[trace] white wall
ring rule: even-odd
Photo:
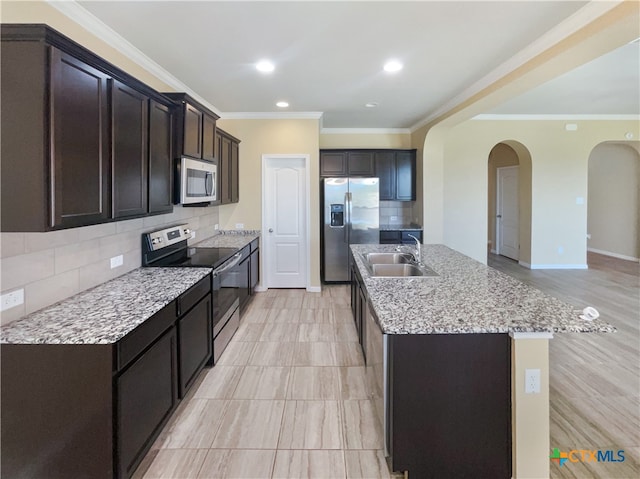
[[[589,158],[588,175],[588,233],[592,236],[587,245],[590,250],[638,260],[640,255],[640,155],[633,147],[620,143],[602,143],[594,148]]]
[[[498,143],[511,140],[521,143],[531,153],[532,179],[531,263],[533,267],[570,268],[586,267],[587,199],[588,159],[592,149],[601,142],[624,139],[626,132],[631,132],[636,139],[639,134],[639,123],[631,120],[591,121],[585,120],[571,121],[578,124],[578,131],[565,131],[565,121],[529,121],[469,120],[447,130],[445,134],[427,135],[424,148],[425,178],[425,231],[442,229],[444,244],[486,263],[487,219],[487,159],[492,148]],[[431,195],[438,204],[438,184],[431,185],[430,167],[435,178],[442,176],[442,224],[437,206],[430,211]],[[576,204],[581,198],[585,204]],[[437,153],[441,150],[442,156],[438,158]],[[430,159],[429,152],[435,153]]]

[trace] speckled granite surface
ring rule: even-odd
[[[111,344],[116,342],[164,307],[211,272],[211,268],[140,268],[60,302],[31,314],[0,329],[0,343],[31,344]]]
[[[260,236],[260,230],[230,230],[228,231],[222,231],[217,235],[193,245],[195,247],[220,247],[241,249],[252,241]]]
[[[423,230],[422,226],[416,224],[410,223],[412,224],[379,224],[379,231],[397,231],[418,230]]]
[[[614,332],[614,328],[601,319],[586,321],[578,317],[585,305],[571,305],[548,295],[509,276],[442,245],[422,245],[422,262],[440,274],[436,277],[404,278],[393,279],[371,277],[360,254],[372,252],[395,252],[396,245],[351,245],[355,260],[363,279],[367,294],[384,332],[390,334],[487,333],[526,332]],[[403,246],[401,250],[415,252],[414,246]]]

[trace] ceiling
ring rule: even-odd
[[[274,103],[283,100],[290,104],[286,112],[322,112],[324,128],[410,128],[425,119],[583,7],[588,1],[500,1],[322,2],[118,1],[82,1],[78,3],[215,108],[224,117],[226,113],[259,113],[282,112]],[[555,113],[639,114],[639,43],[631,44],[547,83],[487,113]],[[255,69],[256,62],[264,58],[271,59],[277,68],[270,74],[262,74]],[[383,71],[383,64],[391,58],[404,63],[404,69],[394,74]],[[368,102],[378,103],[377,108],[365,108]]]

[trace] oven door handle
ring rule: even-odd
[[[229,260],[221,267],[214,269],[213,274],[214,277],[217,276],[234,267],[239,263],[242,258],[242,252],[239,252],[233,255],[232,259]]]

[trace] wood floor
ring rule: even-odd
[[[562,466],[551,462],[551,478],[622,478],[637,479],[640,475],[640,264],[589,253],[589,270],[529,270],[506,258],[494,255],[488,256],[490,265],[558,298],[568,301],[581,309],[587,305],[595,307],[604,319],[619,330],[614,334],[556,334],[550,342],[550,444],[564,452],[572,450],[624,450],[625,462],[590,462],[566,463]]]
[[[372,478],[390,478],[382,453],[382,436],[366,394],[364,367],[349,306],[349,291],[346,286],[330,286],[321,293],[307,293],[302,290],[273,290],[257,295],[233,340],[215,368],[205,371],[136,472],[135,478]],[[567,452],[573,449],[626,451],[624,463],[581,463],[551,464],[551,478],[639,478],[640,474],[640,281],[639,267],[589,255],[594,267],[584,271],[531,271],[506,258],[491,255],[488,262],[498,269],[578,307],[589,305],[599,310],[603,318],[618,328],[616,334],[557,334],[550,343],[550,396],[551,446]]]

